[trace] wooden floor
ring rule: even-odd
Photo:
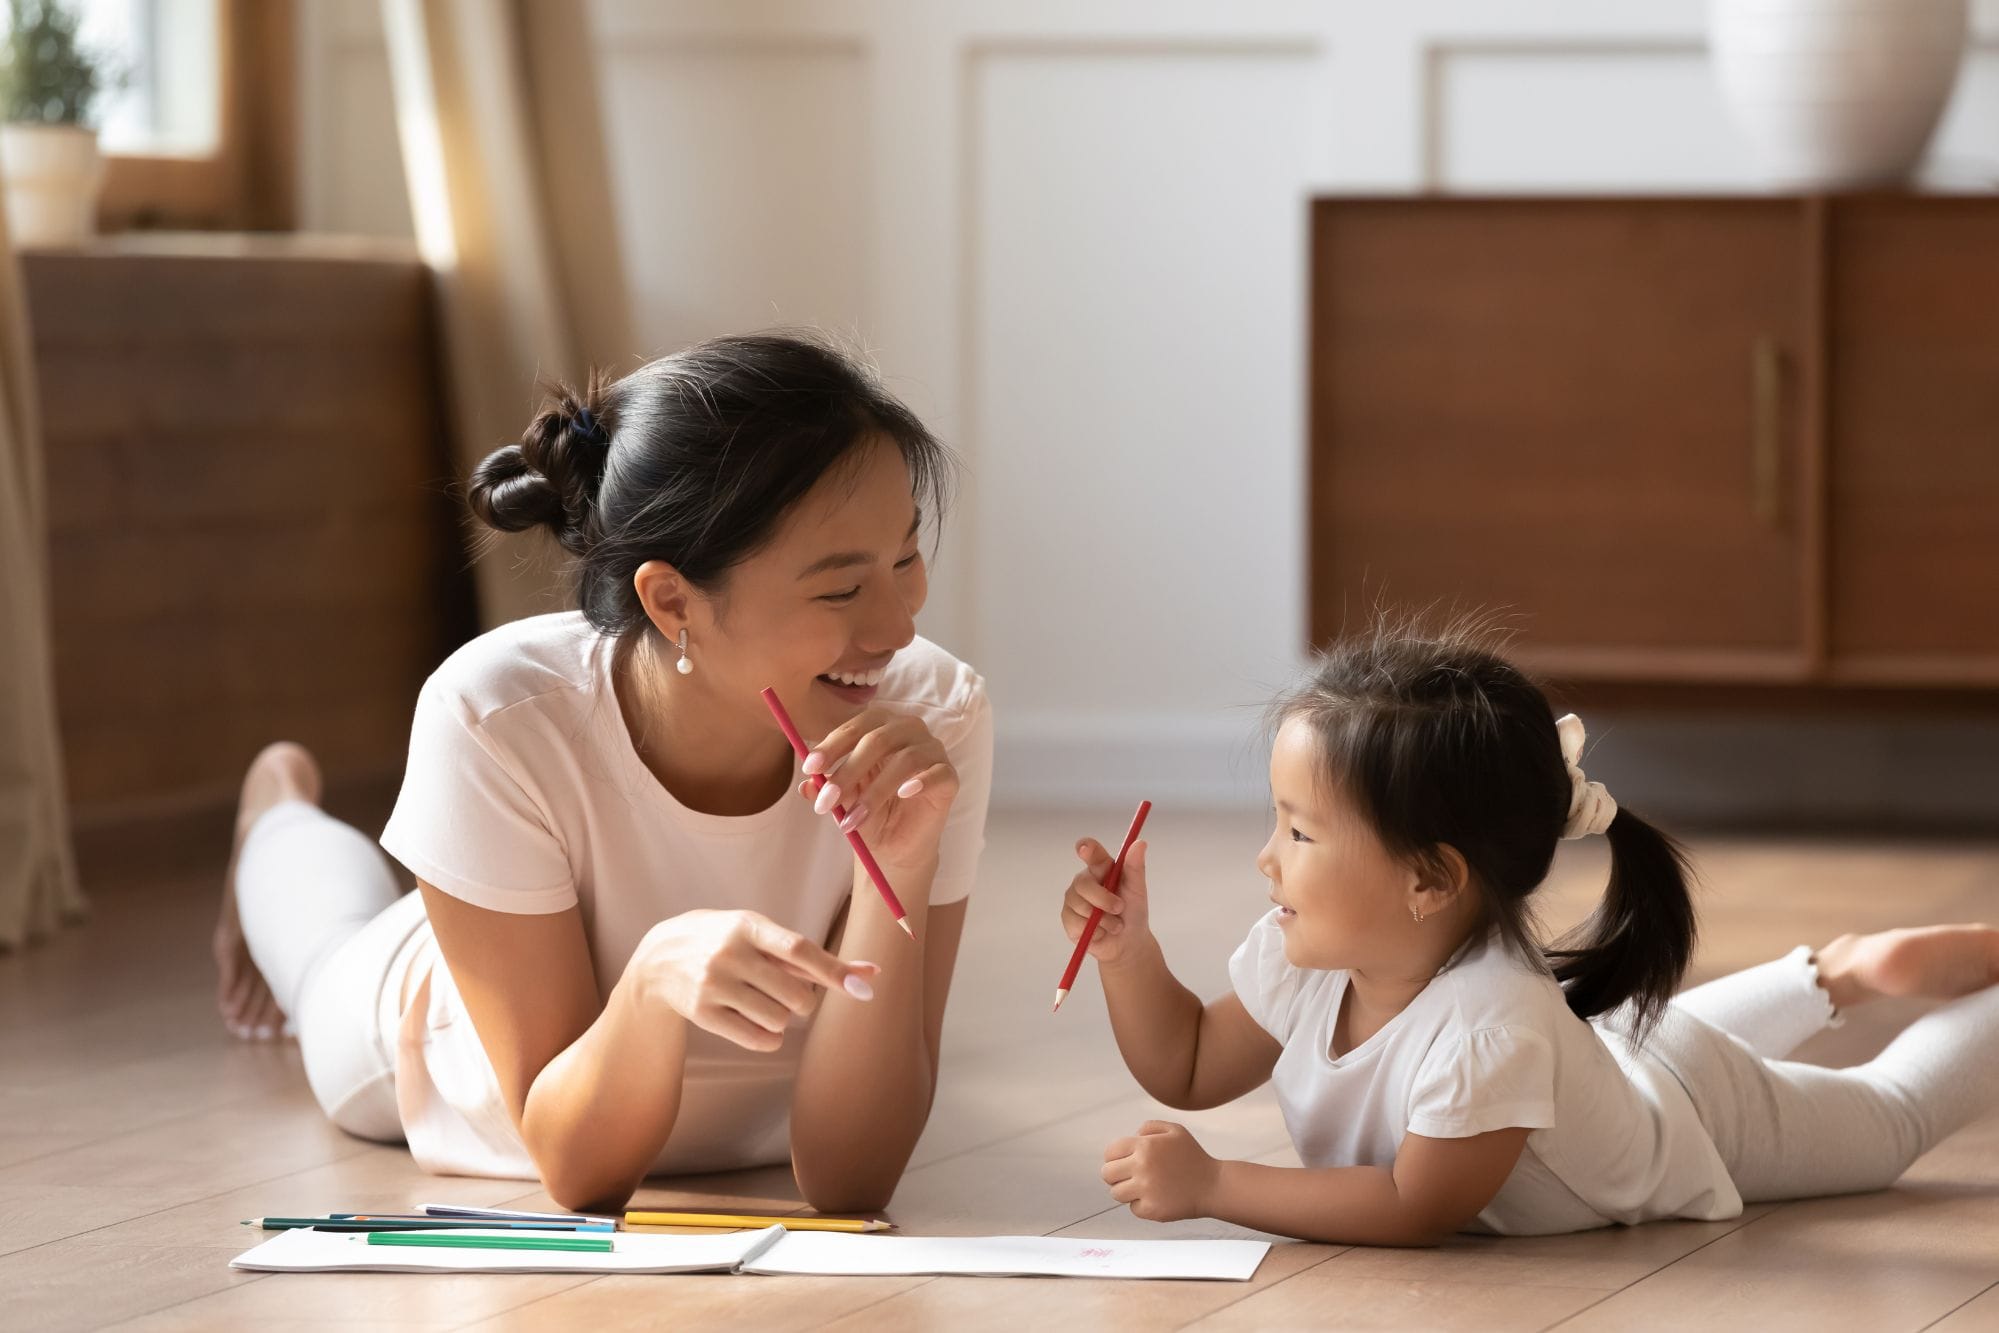
[[[428,1199],[549,1206],[525,1183],[424,1177],[400,1151],[352,1141],[324,1123],[305,1089],[295,1049],[229,1042],[214,1021],[204,941],[221,853],[181,866],[100,874],[93,921],[42,948],[0,959],[0,1327],[194,1329],[359,1324],[385,1329],[530,1328],[926,1329],[1395,1327],[1432,1329],[1677,1328],[1999,1330],[1999,1119],[1959,1134],[1888,1193],[1759,1208],[1724,1224],[1667,1224],[1549,1239],[1463,1239],[1429,1252],[1278,1244],[1250,1284],[964,1279],[332,1275],[262,1276],[231,1272],[227,1260],[257,1238],[238,1219],[336,1208],[401,1209]],[[1122,1072],[1090,977],[1058,1018],[1046,1004],[1065,951],[1053,915],[1074,835],[1116,836],[1128,811],[1086,816],[997,816],[954,995],[939,1100],[892,1213],[913,1234],[1247,1235],[1214,1223],[1150,1226],[1111,1204],[1096,1176],[1102,1145],[1160,1113]],[[1695,842],[1707,882],[1702,977],[1849,929],[1999,916],[1999,844],[1739,839]],[[1207,994],[1224,986],[1226,954],[1266,903],[1250,860],[1263,835],[1255,815],[1183,817],[1162,808],[1152,820],[1155,917],[1180,975]],[[1294,1161],[1267,1091],[1223,1110],[1184,1117],[1211,1152],[1278,1162]],[[797,1207],[787,1173],[773,1170],[654,1185],[645,1203]],[[1602,847],[1576,843],[1558,868],[1549,915],[1559,925],[1585,909],[1603,878]],[[1867,1010],[1811,1054],[1834,1063],[1866,1057],[1914,1008]]]

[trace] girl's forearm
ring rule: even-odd
[[[1116,1041],[1128,1068],[1147,1093],[1166,1105],[1184,1109],[1189,1106],[1196,1071],[1204,1005],[1199,997],[1178,982],[1169,969],[1156,939],[1152,937],[1114,964],[1100,965],[1099,970]]]
[[[1204,1211],[1215,1218],[1275,1234],[1328,1243],[1388,1246],[1423,1246],[1437,1244],[1452,1230],[1403,1198],[1390,1169],[1381,1167],[1307,1168],[1273,1166],[1241,1161],[1221,1161]]]
[[[685,1020],[664,1004],[645,997],[640,980],[628,971],[620,980],[595,1023],[543,1068],[530,1087],[519,1123],[523,1139],[549,1194],[562,1206],[572,1208],[617,1208],[631,1196],[657,1157],[673,1128],[681,1096],[686,1040]]]
[[[887,1205],[927,1120],[935,1089],[935,1068],[924,1025],[928,1006],[924,952],[930,888],[937,869],[935,861],[914,867],[885,867],[917,938],[914,944],[897,924],[872,883],[858,866],[840,953],[845,959],[876,961],[883,966],[872,982],[873,998],[862,1002],[842,992],[828,991],[822,999],[802,1056],[794,1092],[791,1137],[794,1171],[805,1199],[824,1212],[876,1211]]]

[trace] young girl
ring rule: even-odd
[[[335,1125],[365,1138],[407,1142],[418,1163],[434,1172],[536,1178],[564,1206],[616,1206],[650,1173],[716,1170],[790,1160],[806,1200],[828,1210],[880,1208],[893,1191],[932,1104],[946,998],[981,844],[991,755],[991,720],[979,675],[913,631],[927,589],[920,533],[939,508],[951,459],[918,420],[863,368],[814,340],[770,335],[713,340],[548,402],[521,439],[486,458],[468,489],[474,516],[498,530],[544,528],[577,558],[577,612],[533,617],[483,634],[440,666],[418,697],[404,784],[381,843],[418,882],[407,897],[367,837],[317,809],[317,771],[297,746],[268,749],[247,777],[220,944],[225,1014],[237,1029],[295,1024],[311,1089]],[[827,812],[837,801],[864,836],[910,914],[914,943],[896,924]],[[759,695],[772,685],[814,749],[803,769],[831,777],[815,808],[788,745]]]
[[[1390,629],[1339,646],[1278,706],[1270,771],[1277,826],[1256,860],[1275,904],[1230,960],[1234,993],[1206,1005],[1174,979],[1148,926],[1145,843],[1133,847],[1117,897],[1100,887],[1110,857],[1088,839],[1062,911],[1072,941],[1095,906],[1107,913],[1093,944],[1119,1048],[1138,1081],[1157,1099],[1181,1110],[1218,1106],[1272,1079],[1302,1169],[1213,1160],[1180,1125],[1152,1121],[1108,1148],[1102,1177],[1137,1216],[1160,1221],[1205,1215],[1276,1233],[1335,1243],[1422,1245],[1468,1227],[1513,1235],[1561,1232],[1668,1217],[1727,1219],[1747,1202],[1884,1188],[1939,1139],[1999,1104],[1999,935],[1978,925],[1840,938],[1674,996],[1696,933],[1684,864],[1676,846],[1582,775],[1583,726],[1573,715],[1556,721],[1542,692],[1468,630],[1429,639]],[[1544,949],[1534,939],[1531,900],[1561,838],[1606,836],[1613,860],[1604,902],[1570,941]],[[1841,1071],[1783,1060],[1848,1007],[1882,994],[1961,997],[1915,1022],[1870,1064]]]

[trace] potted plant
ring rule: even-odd
[[[4,180],[8,225],[15,244],[23,246],[60,246],[80,244],[92,235],[104,164],[89,116],[107,81],[101,61],[78,45],[78,16],[58,0],[9,0],[10,28],[0,54],[0,175]]]

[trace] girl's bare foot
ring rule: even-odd
[[[1821,983],[1837,1008],[1843,1008],[1881,996],[1955,998],[1999,983],[1999,931],[1981,923],[1900,929],[1873,934],[1841,936],[1817,952]]]
[[[241,1039],[271,1040],[282,1034],[285,1017],[250,957],[238,918],[235,890],[237,866],[244,841],[259,816],[283,800],[302,800],[317,805],[321,795],[321,777],[315,761],[302,746],[280,741],[263,749],[250,764],[243,782],[235,824],[233,846],[212,943],[218,973],[217,1006],[226,1028]]]

